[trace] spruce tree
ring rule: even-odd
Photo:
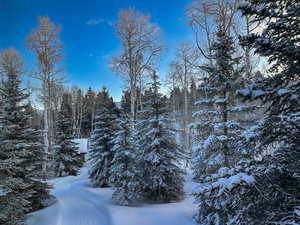
[[[296,0],[250,0],[239,8],[249,18],[252,24],[263,23],[262,31],[241,38],[241,44],[255,49],[255,53],[267,58],[270,66],[267,76],[258,79],[247,88],[236,92],[246,99],[252,101],[261,100],[266,110],[266,117],[254,130],[255,134],[245,144],[257,143],[253,150],[259,157],[253,159],[241,169],[248,171],[254,177],[255,181],[253,185],[249,185],[243,188],[237,187],[232,194],[241,200],[235,206],[235,217],[231,218],[234,224],[300,224],[300,215],[299,211],[300,199],[300,145],[300,118],[299,114],[300,108],[300,54],[300,2]]]
[[[223,213],[227,214],[228,209],[225,201],[216,193],[220,193],[228,187],[221,182],[225,177],[229,175],[234,171],[232,168],[249,157],[248,152],[241,148],[239,144],[243,137],[243,133],[246,129],[249,122],[248,117],[244,114],[252,112],[255,107],[245,105],[241,105],[236,96],[235,91],[243,86],[244,82],[242,72],[239,68],[239,58],[234,58],[235,51],[233,39],[224,31],[221,28],[217,33],[216,40],[212,45],[211,51],[214,61],[214,65],[203,66],[203,69],[207,71],[208,76],[199,89],[206,97],[194,103],[201,108],[193,116],[197,121],[190,126],[197,129],[200,141],[193,149],[194,154],[193,163],[194,177],[196,181],[202,183],[202,187],[195,193],[196,199],[199,205],[199,212],[196,219],[200,223],[209,225],[212,224],[226,224]],[[241,173],[235,177],[234,182],[239,183],[247,182],[249,178],[248,174]],[[233,185],[229,179],[228,182],[229,186]]]
[[[262,0],[250,0],[240,7],[243,14],[249,17],[252,23],[260,22],[264,24],[262,31],[245,37],[241,37],[241,44],[255,48],[255,53],[268,58],[270,66],[267,76],[258,79],[246,88],[236,92],[247,100],[254,101],[261,100],[266,110],[266,117],[256,126],[251,128],[244,136],[244,142],[242,147],[250,147],[250,151],[255,153],[257,157],[252,157],[231,169],[223,172],[223,176],[209,186],[204,187],[201,191],[202,195],[217,196],[199,204],[209,204],[219,211],[210,223],[208,223],[208,214],[212,211],[202,211],[204,219],[206,218],[205,224],[245,224],[253,225],[274,224],[300,224],[299,202],[300,198],[299,161],[300,154],[299,143],[300,137],[299,96],[300,84],[299,79],[300,63],[299,50],[300,42],[299,38],[300,32],[300,2],[291,0],[276,1]],[[203,220],[199,221],[203,225]]]
[[[241,88],[243,84],[242,73],[238,66],[239,62],[239,58],[234,58],[235,51],[233,39],[229,36],[223,30],[219,30],[216,36],[217,40],[213,43],[211,53],[216,65],[212,65],[203,66],[203,69],[207,71],[208,76],[199,88],[199,90],[204,98],[194,103],[201,109],[193,113],[193,117],[197,121],[191,125],[191,128],[196,129],[200,140],[198,144],[193,148],[194,156],[194,163],[193,161],[195,179],[198,180],[203,176],[214,173],[221,167],[231,167],[238,161],[239,147],[237,144],[240,138],[241,132],[246,128],[242,126],[244,121],[239,121],[239,114],[251,111],[251,107],[240,105],[235,95],[235,90]]]
[[[89,175],[91,182],[94,187],[106,187],[110,186],[109,179],[111,175],[111,165],[113,158],[112,141],[111,143],[114,132],[115,126],[115,115],[104,106],[103,105],[96,115],[95,120],[95,124],[94,122],[95,127],[91,134],[90,139],[90,145],[89,150],[90,154],[91,166],[89,173]]]
[[[129,119],[128,115],[124,114],[121,118],[116,121],[118,125],[112,141],[114,156],[112,161],[111,170],[110,182],[115,190],[112,196],[112,202],[119,205],[127,205],[127,206],[136,204],[140,200],[139,193],[142,189],[141,184],[142,184],[141,169],[136,161],[138,155],[137,155],[133,144],[133,140],[131,132],[131,123]]]
[[[32,127],[38,130],[41,129],[41,123],[42,119],[37,110],[37,109],[34,108],[31,101],[28,101],[27,107],[26,107],[25,111],[30,115],[31,119],[30,118],[30,123]]]
[[[22,73],[23,62],[16,50],[12,49],[8,49],[1,54],[0,62],[3,79],[0,91],[2,106],[0,113],[0,143],[1,141],[0,151],[0,224],[7,225],[19,225],[24,223],[24,214],[42,207],[42,201],[48,197],[48,185],[39,181],[39,176],[41,169],[43,147],[40,141],[40,133],[30,126],[30,116],[26,111],[26,100],[28,100],[29,94],[26,94],[26,90],[21,88],[20,76]]]
[[[95,114],[95,108],[96,106],[95,101],[96,95],[92,88],[90,87],[84,97],[83,102],[83,108],[81,126],[81,132],[84,137],[88,137],[93,129],[93,125]]]
[[[67,176],[71,175],[76,176],[81,165],[81,161],[77,145],[76,143],[72,141],[73,137],[72,113],[72,109],[69,100],[69,94],[64,93],[62,97],[62,101],[61,106],[56,124],[57,134],[56,133],[55,158],[55,172],[56,176]]]
[[[124,90],[122,94],[121,103],[121,107],[124,113],[129,114],[130,112],[130,92],[128,90]]]
[[[152,77],[153,81],[151,85],[151,91],[148,92],[148,99],[142,112],[141,119],[136,126],[137,131],[135,135],[138,139],[136,143],[140,157],[139,158],[139,165],[143,170],[144,183],[143,194],[146,199],[152,202],[170,202],[180,200],[183,196],[183,184],[184,180],[183,176],[183,172],[180,166],[180,162],[183,158],[183,152],[175,142],[175,132],[172,128],[173,121],[168,118],[164,102],[162,100],[163,98],[159,92],[159,83],[157,79],[157,75],[154,73]]]

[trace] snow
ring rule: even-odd
[[[258,97],[263,95],[266,93],[264,91],[260,90],[253,90],[252,93],[254,97]]]
[[[0,197],[3,196],[4,196],[8,193],[5,189],[3,185],[0,185]]]
[[[57,198],[57,202],[49,207],[30,214],[28,218],[28,225],[142,225],[196,225],[193,219],[198,207],[193,203],[195,199],[189,194],[194,191],[196,184],[192,182],[191,176],[187,176],[187,181],[185,186],[186,198],[181,202],[165,204],[146,204],[141,206],[135,207],[118,206],[111,203],[111,197],[113,190],[110,188],[93,188],[89,186],[88,173],[88,168],[82,168],[79,176],[72,176],[54,179],[49,182],[54,186],[51,194]]]
[[[281,95],[279,96],[286,94],[290,92],[290,90],[286,89],[279,89],[278,91],[278,95]]]
[[[227,101],[227,99],[222,98],[220,99],[203,99],[199,101],[197,101],[193,104],[196,105],[202,105],[215,103],[216,104],[225,104]]]
[[[250,107],[244,106],[233,106],[235,107],[231,107],[230,111],[235,112],[240,112],[245,111],[249,109],[250,109]]]
[[[252,138],[253,138],[258,135],[258,132],[259,124],[254,124],[244,131],[242,133],[243,139],[244,137],[246,141],[248,141]]]
[[[201,105],[214,103],[214,99],[203,99],[199,101],[197,101],[193,104],[195,105]]]
[[[112,219],[112,224],[117,225],[181,225],[195,225],[197,224],[193,221],[193,217],[196,213],[197,207],[193,202],[193,198],[189,196],[183,201],[178,203],[160,204],[145,205],[136,207],[130,207],[118,206],[110,204],[108,206],[109,210],[113,216]],[[111,190],[107,188],[105,189],[93,189],[93,192],[99,195],[103,198],[108,202],[110,202]],[[186,191],[191,194],[194,184],[194,183],[190,181],[186,186]]]
[[[217,104],[225,104],[227,101],[227,99],[216,99],[215,102]]]
[[[227,179],[222,180],[222,185],[223,189],[231,190],[236,186],[242,182],[244,182],[248,184],[251,184],[255,182],[255,180],[253,176],[248,175],[244,173],[239,173],[235,175],[230,177]],[[221,183],[221,180],[220,181]]]
[[[87,176],[87,169],[83,168],[80,175],[76,177],[68,176],[70,177],[58,178],[53,180],[49,183],[53,184],[54,188],[51,193],[53,195],[57,198],[57,202],[53,205],[49,207],[39,211],[33,213],[29,215],[28,222],[29,225],[97,225],[104,224],[108,225],[111,224],[111,219],[108,210],[103,206],[103,202],[99,201],[98,196],[89,191]]]
[[[204,115],[208,115],[212,116],[219,115],[220,113],[220,111],[216,110],[201,110],[194,112],[192,116],[194,118],[196,118]]]
[[[294,209],[296,215],[300,217],[300,206],[295,207],[295,211]]]
[[[237,186],[242,183],[245,183],[249,185],[253,184],[255,181],[254,177],[244,173],[238,173],[238,174],[231,176],[227,178],[220,178],[216,181],[212,183],[208,186],[204,185],[201,187],[200,185],[200,192],[206,192],[207,189],[213,189],[217,188],[219,189],[218,194],[218,196],[222,195],[224,192],[229,191],[230,191]]]
[[[83,138],[81,139],[73,139],[74,142],[78,144],[80,154],[81,153],[87,153],[88,140],[87,138]]]
[[[249,89],[245,88],[247,89],[238,90],[237,89],[236,94],[239,94],[243,96],[247,96],[251,93]]]
[[[246,88],[247,89],[238,90],[237,89],[236,94],[246,97],[246,96],[251,95],[255,98],[257,98],[263,96],[265,94],[267,94],[262,90],[250,90]]]

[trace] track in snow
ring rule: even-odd
[[[102,202],[100,197],[94,193],[89,191],[87,173],[87,169],[83,168],[80,175],[76,177],[70,177],[60,178],[53,180],[54,187],[52,194],[59,200],[54,205],[39,211],[33,213],[29,216],[28,223],[30,225],[112,225],[112,221],[108,210],[105,206],[104,199]]]

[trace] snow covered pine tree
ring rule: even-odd
[[[141,184],[142,184],[141,169],[142,168],[138,168],[138,165],[136,161],[137,155],[134,148],[132,135],[131,132],[131,122],[125,113],[121,118],[116,121],[118,125],[112,141],[113,146],[112,149],[114,153],[114,157],[112,161],[111,170],[110,182],[115,190],[112,196],[112,203],[120,205],[127,205],[127,206],[136,204],[140,199],[139,194],[142,189]]]
[[[90,153],[91,167],[89,172],[89,176],[91,180],[92,185],[95,187],[106,187],[110,186],[109,179],[111,175],[111,164],[113,159],[112,140],[115,128],[115,116],[112,111],[107,108],[106,106],[102,106],[95,117],[94,127],[95,127],[91,134],[90,141]]]
[[[250,101],[260,99],[267,108],[265,119],[247,135],[247,141],[244,145],[256,146],[251,151],[256,153],[256,157],[251,157],[249,161],[223,173],[225,175],[209,187],[205,187],[202,193],[214,193],[216,197],[208,203],[219,211],[219,217],[210,224],[259,225],[272,224],[283,225],[300,224],[300,149],[299,145],[300,135],[300,76],[300,38],[300,2],[296,0],[250,0],[240,7],[243,14],[249,17],[252,23],[262,22],[264,25],[259,33],[253,34],[241,38],[241,44],[256,48],[254,53],[267,57],[270,65],[268,76],[258,80],[247,88],[236,92]]]
[[[261,99],[267,109],[265,119],[256,130],[256,135],[249,141],[258,143],[258,147],[252,150],[259,153],[261,160],[252,160],[249,166],[245,167],[255,179],[254,186],[249,186],[246,191],[237,190],[239,201],[235,208],[237,219],[234,224],[251,224],[259,225],[272,223],[277,224],[300,224],[300,100],[300,24],[300,0],[250,0],[240,7],[243,14],[249,17],[252,23],[260,22],[264,24],[260,32],[241,38],[241,44],[255,48],[255,53],[268,58],[270,68],[266,77],[258,80],[248,88],[237,92],[249,100]]]
[[[233,39],[220,29],[216,36],[216,40],[211,47],[212,57],[215,62],[215,66],[203,66],[203,69],[208,72],[208,76],[203,84],[199,87],[199,91],[204,93],[202,96],[206,97],[194,103],[202,110],[194,112],[193,116],[196,122],[191,124],[191,128],[196,130],[200,138],[200,143],[193,147],[194,156],[193,163],[195,179],[199,181],[205,176],[216,172],[221,167],[231,167],[241,158],[238,143],[241,133],[245,129],[244,125],[246,122],[241,114],[252,112],[255,107],[240,105],[235,95],[235,90],[241,88],[244,82],[241,71],[238,66],[240,57],[232,58],[235,52]]]
[[[48,185],[39,181],[39,176],[41,169],[43,146],[40,142],[40,133],[29,126],[30,122],[30,115],[25,112],[26,105],[24,104],[28,98],[30,94],[25,94],[25,90],[20,88],[20,77],[23,72],[23,62],[16,50],[12,49],[8,49],[1,54],[0,63],[1,70],[4,78],[2,82],[0,93],[1,97],[0,126],[0,207],[0,225],[20,225],[24,223],[24,214],[42,207],[42,201],[48,198]]]
[[[183,171],[180,167],[180,162],[184,157],[183,152],[175,142],[175,132],[172,128],[173,121],[167,118],[166,109],[162,100],[162,95],[158,92],[160,84],[157,79],[157,75],[155,73],[151,76],[153,81],[151,87],[152,91],[148,93],[148,100],[145,104],[145,108],[142,112],[142,119],[137,123],[136,127],[137,131],[135,135],[137,139],[136,142],[137,150],[139,153],[139,166],[143,171],[144,182],[143,186],[143,194],[146,199],[152,202],[170,202],[180,200],[183,196]]]
[[[209,65],[202,68],[208,73],[205,85],[200,86],[200,90],[206,93],[206,98],[194,103],[202,108],[193,114],[197,121],[190,127],[196,129],[201,136],[200,143],[193,148],[194,155],[193,160],[194,178],[202,184],[200,190],[195,194],[196,200],[199,205],[199,211],[196,220],[200,223],[206,225],[217,224],[227,224],[223,214],[228,213],[228,209],[225,201],[217,193],[221,194],[227,188],[231,188],[233,185],[229,179],[227,183],[223,183],[225,175],[235,172],[229,168],[233,168],[240,161],[248,157],[247,152],[240,148],[239,143],[242,137],[243,131],[247,128],[244,126],[250,122],[245,120],[246,116],[240,116],[246,113],[252,112],[255,107],[243,105],[240,105],[234,91],[242,87],[244,81],[242,77],[242,72],[239,68],[239,58],[233,58],[235,52],[233,39],[228,35],[226,31],[219,29],[216,36],[216,40],[212,45],[211,51],[214,62],[214,66]],[[246,182],[254,180],[250,176],[241,173],[232,179],[233,182]]]
[[[62,101],[61,106],[56,124],[57,132],[56,142],[55,149],[55,172],[56,176],[67,176],[71,175],[76,176],[81,165],[81,161],[77,145],[76,143],[72,141],[73,135],[72,137],[73,132],[72,119],[72,109],[69,102],[69,94],[64,93],[62,97]]]

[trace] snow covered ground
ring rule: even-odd
[[[90,225],[111,224],[111,219],[108,210],[97,194],[89,191],[87,175],[87,169],[83,168],[79,176],[74,177],[72,176],[54,179],[50,182],[54,185],[51,193],[59,200],[54,205],[39,211],[33,213],[29,215],[28,224],[31,225]]]
[[[196,185],[188,179],[186,187],[187,196],[184,201],[177,203],[163,204],[145,205],[137,207],[132,207],[116,206],[111,204],[111,198],[112,190],[109,188],[91,188],[88,181],[87,168],[82,168],[79,176],[72,176],[54,179],[50,182],[54,185],[51,193],[57,197],[58,201],[51,206],[42,210],[30,214],[28,220],[28,225],[196,225],[192,218],[196,211],[196,205],[194,205],[192,197],[188,195]]]
[[[193,216],[196,212],[197,207],[193,203],[193,199],[190,195],[196,184],[192,182],[190,176],[187,176],[187,180],[185,188],[186,192],[186,197],[184,201],[178,203],[162,204],[147,204],[137,207],[116,206],[111,203],[111,196],[113,192],[111,188],[93,188],[89,186],[88,173],[88,168],[86,167],[81,169],[79,176],[70,176],[61,178],[57,178],[50,181],[53,186],[51,194],[57,197],[56,203],[42,210],[30,214],[27,221],[29,225],[193,225],[197,224],[193,220]]]

